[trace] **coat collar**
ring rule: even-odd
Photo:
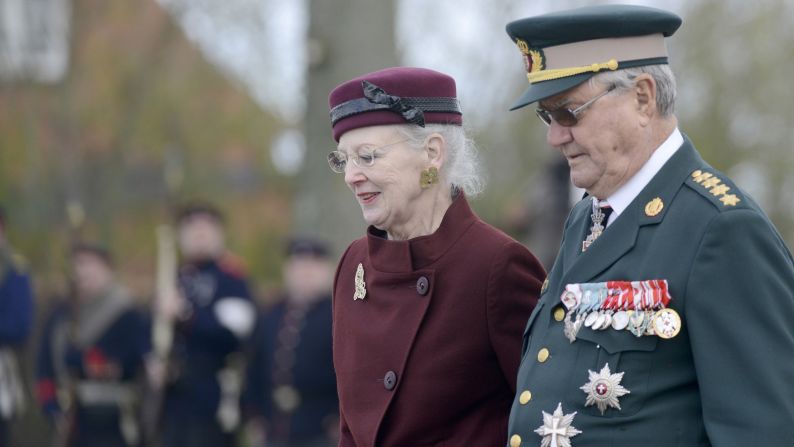
[[[379,271],[396,273],[407,272],[427,267],[441,257],[463,234],[478,218],[471,209],[464,195],[460,193],[454,200],[446,212],[438,229],[432,234],[415,238],[405,241],[398,241],[388,240],[385,232],[370,225],[367,231],[367,238],[369,258],[374,268]]]
[[[704,164],[689,138],[684,135],[684,143],[632,202],[615,222],[611,224],[586,252],[581,251],[583,239],[589,230],[590,199],[578,203],[572,214],[572,222],[566,235],[566,241],[562,250],[565,255],[563,283],[589,281],[610,266],[634,246],[640,226],[656,224],[662,221],[675,196],[694,168]],[[659,214],[646,213],[645,209],[647,204],[658,197],[664,205]]]

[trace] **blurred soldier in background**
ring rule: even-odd
[[[175,324],[175,334],[169,371],[171,380],[167,388],[164,409],[163,444],[170,447],[234,446],[234,435],[240,419],[239,401],[244,364],[241,349],[253,330],[256,312],[241,263],[226,251],[222,216],[214,207],[203,204],[193,204],[182,209],[177,218],[177,240],[182,259],[178,274],[179,297],[157,311],[172,314]]]
[[[288,245],[284,276],[285,293],[282,300],[260,318],[253,342],[253,353],[246,383],[245,401],[250,418],[247,432],[251,446],[284,447],[323,447],[335,445],[338,428],[338,403],[332,357],[331,318],[331,289],[334,267],[329,261],[327,245],[312,239],[294,239]]]
[[[88,446],[107,447],[136,445],[139,439],[136,412],[139,379],[144,356],[148,350],[148,332],[142,315],[134,309],[134,303],[127,290],[117,282],[110,254],[104,248],[94,245],[82,244],[74,247],[70,254],[72,291],[67,301],[56,307],[46,323],[37,358],[38,397],[42,409],[55,425],[56,430],[54,446]]]
[[[6,224],[4,211],[0,207],[0,447],[9,445],[8,421],[24,409],[24,391],[15,350],[28,338],[32,324],[33,304],[30,280],[24,270],[22,261],[13,251],[5,237]]]

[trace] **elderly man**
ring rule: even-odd
[[[589,194],[573,208],[565,225],[561,249],[524,333],[522,361],[508,431],[508,446],[721,446],[782,445],[794,442],[794,328],[794,269],[791,253],[761,208],[728,178],[703,161],[690,140],[680,132],[674,115],[675,81],[668,65],[664,39],[673,34],[682,22],[676,15],[652,8],[614,5],[577,9],[518,20],[507,25],[507,31],[524,58],[530,86],[512,109],[538,102],[537,114],[547,127],[547,142],[567,158],[572,182]]]

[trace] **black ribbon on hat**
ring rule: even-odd
[[[339,104],[331,109],[329,114],[333,126],[342,119],[364,113],[383,110],[388,110],[398,114],[408,121],[423,127],[426,123],[424,113],[462,114],[457,98],[451,97],[400,97],[387,94],[383,89],[367,81],[363,81],[363,89],[366,97],[360,97]]]
[[[399,114],[408,122],[417,125],[421,127],[425,126],[424,114],[422,110],[407,104],[398,96],[388,94],[381,88],[363,79],[362,84],[364,96],[372,103],[387,106],[389,110]]]

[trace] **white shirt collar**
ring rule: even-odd
[[[684,140],[682,135],[677,126],[664,142],[654,151],[649,159],[636,174],[610,196],[606,200],[611,207],[613,211],[607,223],[607,226],[614,222],[617,218],[630,204],[640,193],[682,145]],[[593,201],[597,200],[594,196]]]

